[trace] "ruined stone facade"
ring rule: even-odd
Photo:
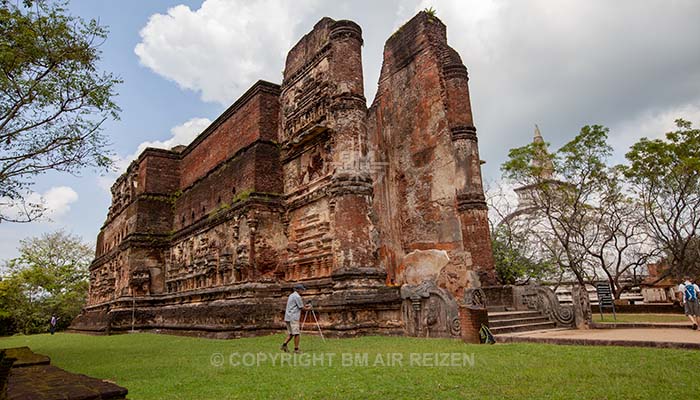
[[[189,145],[168,150],[146,149],[112,187],[113,202],[98,238],[96,257],[90,269],[89,303],[72,324],[74,330],[109,332],[137,329],[218,337],[234,337],[277,331],[283,327],[283,305],[293,283],[303,282],[309,290],[303,296],[314,303],[322,327],[333,336],[367,333],[460,336],[460,317],[465,289],[493,283],[493,265],[476,135],[469,100],[467,71],[457,53],[447,45],[445,24],[422,11],[387,40],[377,96],[369,110],[364,95],[361,54],[362,30],[355,22],[324,18],[288,52],[282,85],[258,81]]]

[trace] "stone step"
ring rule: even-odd
[[[518,325],[498,327],[489,328],[494,335],[506,333],[521,332],[537,330],[541,330],[550,329],[556,328],[556,323],[549,321],[550,322],[533,323]]]
[[[544,316],[540,315],[530,317],[513,319],[493,320],[489,320],[489,325],[491,328],[496,327],[512,326],[519,325],[523,325],[535,323],[550,322],[550,320]]]
[[[505,312],[489,312],[488,315],[489,321],[496,321],[516,319],[525,318],[531,317],[542,316],[541,311],[509,311]]]
[[[517,311],[517,309],[513,307],[499,306],[494,307],[492,306],[487,306],[487,310],[489,313],[498,312],[512,312]]]

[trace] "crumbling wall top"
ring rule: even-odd
[[[409,64],[417,54],[429,48],[437,48],[440,52],[439,57],[448,59],[449,64],[462,62],[458,53],[447,45],[446,25],[438,18],[422,10],[410,20],[403,25],[386,41],[384,49],[384,59],[381,76],[387,77]]]
[[[360,26],[354,22],[349,20],[340,20],[336,21],[329,17],[324,17],[316,23],[312,31],[305,35],[289,52],[287,56],[284,73],[285,81],[289,81],[297,74],[303,72],[302,69],[327,46],[329,42],[340,35],[348,34],[357,38],[361,41],[362,31]]]

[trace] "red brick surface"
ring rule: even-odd
[[[468,343],[480,343],[479,331],[482,325],[488,326],[488,311],[484,308],[476,308],[465,306],[459,306],[459,312],[461,328],[461,336],[462,340]]]
[[[257,140],[262,139],[273,141],[277,140],[276,122],[278,118],[279,100],[273,90],[261,90],[261,87],[267,89],[264,83],[259,83],[254,86],[223,115],[231,114],[224,121],[216,121],[212,125],[213,129],[209,128],[184,151],[181,164],[181,176],[180,187],[185,189],[243,148],[248,146]]]
[[[447,45],[446,26],[438,19],[422,11],[387,40],[376,100],[369,111],[364,96],[362,64],[362,29],[352,21],[324,18],[289,51],[281,85],[258,81],[189,145],[168,150],[147,149],[112,186],[113,201],[105,225],[98,236],[96,258],[90,269],[90,298],[88,308],[76,319],[74,328],[95,331],[127,328],[132,314],[142,327],[172,331],[229,332],[219,336],[238,335],[240,331],[266,331],[282,326],[279,315],[262,315],[283,303],[282,294],[293,282],[302,281],[313,288],[324,326],[343,336],[364,332],[392,332],[403,329],[399,285],[427,282],[442,289],[432,292],[429,303],[441,312],[456,316],[455,305],[466,287],[492,282],[493,266],[476,135],[472,120],[466,69],[457,53]],[[130,296],[136,296],[141,305],[134,311]]]
[[[436,18],[424,13],[420,13],[401,27],[386,43],[378,93],[369,112],[368,124],[370,142],[375,152],[384,156],[387,165],[380,178],[375,180],[373,207],[380,232],[380,263],[386,269],[388,284],[402,284],[402,273],[413,267],[402,260],[412,251],[446,250],[450,261],[439,279],[439,285],[448,288],[459,298],[464,288],[472,284],[467,270],[484,271],[481,275],[488,281],[493,265],[485,202],[476,205],[481,209],[460,206],[460,195],[483,199],[483,192],[476,136],[458,137],[453,132],[469,131],[473,126],[466,70],[458,54],[447,45],[446,26]]]

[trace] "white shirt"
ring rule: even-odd
[[[300,319],[301,310],[302,310],[304,306],[301,297],[296,291],[289,295],[288,299],[284,318],[285,322],[296,321]]]

